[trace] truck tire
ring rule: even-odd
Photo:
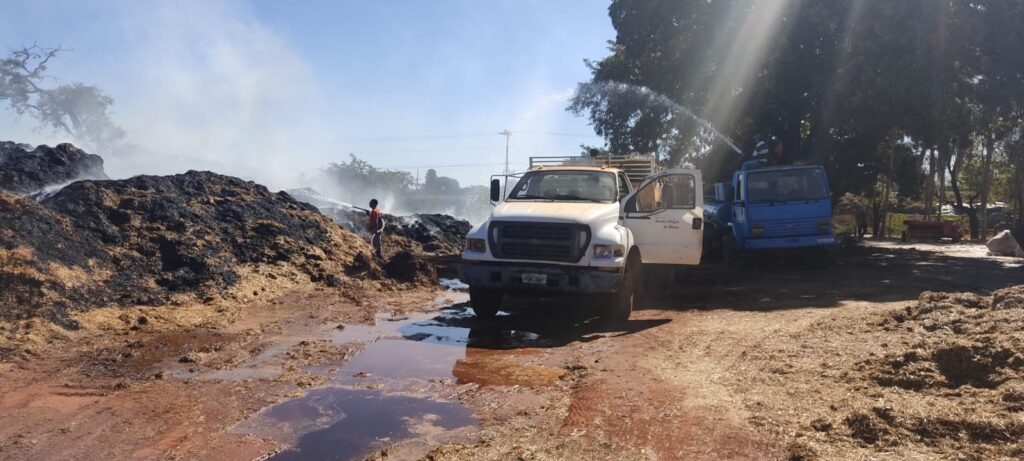
[[[470,288],[470,303],[477,318],[488,319],[495,317],[499,310],[500,310],[503,296],[501,292],[496,290],[479,288]]]
[[[814,255],[816,261],[815,266],[820,269],[827,269],[836,265],[838,261],[838,249],[835,247],[825,247],[816,251]]]
[[[742,270],[742,261],[736,243],[734,236],[728,234],[723,237],[722,248],[723,262],[728,270]]]
[[[642,266],[638,255],[629,255],[624,273],[616,292],[607,296],[602,317],[605,321],[617,323],[624,323],[628,321],[635,304],[635,297],[637,285],[641,279],[640,274]]]

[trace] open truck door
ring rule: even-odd
[[[626,227],[630,229],[636,245],[640,250],[642,262],[648,264],[698,265],[701,259],[703,235],[703,190],[701,173],[696,170],[669,170],[650,176],[623,201],[620,215]]]

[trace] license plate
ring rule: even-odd
[[[547,274],[521,274],[523,284],[538,285],[546,285],[547,281]]]

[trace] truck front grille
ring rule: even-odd
[[[769,238],[774,237],[783,237],[798,236],[813,235],[817,234],[817,221],[813,220],[788,220],[784,221],[772,221],[764,222],[764,236]]]
[[[503,222],[497,221],[491,223],[489,230],[490,247],[495,256],[500,259],[533,260],[563,262],[576,262],[581,259],[590,241],[590,231],[588,226],[578,224],[515,222]]]

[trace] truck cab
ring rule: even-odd
[[[825,170],[819,165],[762,166],[757,162],[749,162],[734,173],[731,184],[716,185],[716,201],[706,205],[705,211],[710,222],[708,229],[708,238],[720,240],[724,257],[727,262],[753,252],[801,250],[819,252],[823,262],[830,262],[834,256],[836,242],[831,221],[831,198]]]
[[[648,156],[639,160],[649,165],[648,171],[636,171],[637,157],[627,159],[570,157],[555,163],[531,159],[531,168],[521,175],[506,178],[505,185],[514,183],[510,190],[503,190],[500,179],[491,180],[491,196],[496,205],[487,220],[470,230],[459,270],[461,280],[470,286],[471,303],[478,317],[494,317],[506,296],[555,295],[595,296],[601,315],[614,320],[627,320],[634,306],[634,293],[644,264],[670,264],[693,265],[700,263],[703,234],[703,194],[701,172],[694,170],[653,171],[654,162]]]

